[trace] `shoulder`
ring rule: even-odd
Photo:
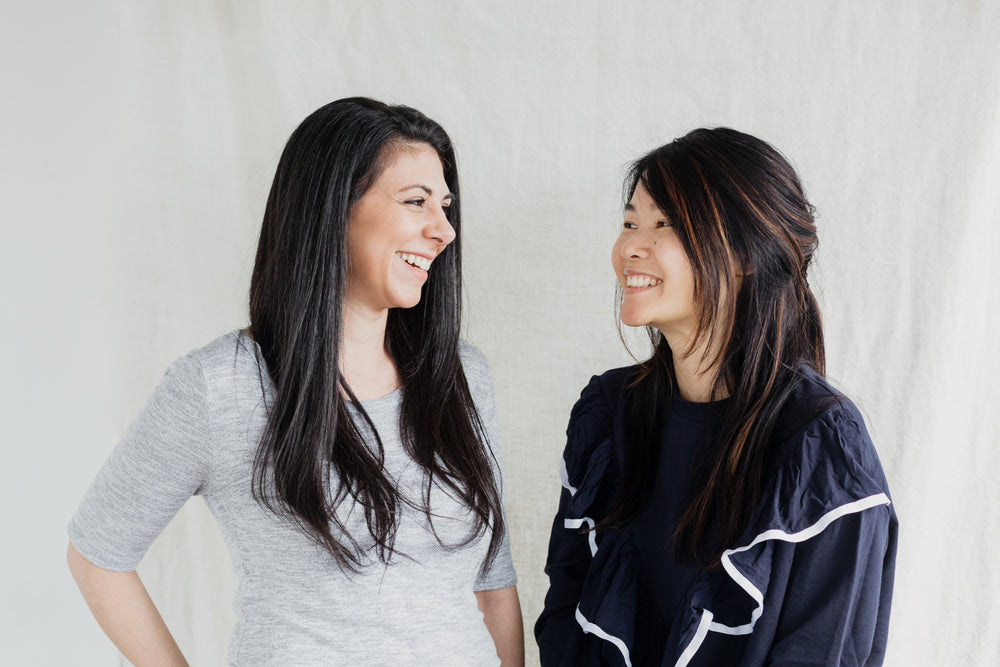
[[[638,365],[609,370],[599,375],[594,375],[583,389],[571,412],[569,430],[570,439],[585,439],[586,434],[610,428],[617,412],[621,409],[626,385],[639,373]]]
[[[874,445],[858,407],[814,371],[806,369],[801,382],[788,398],[779,418],[775,433],[780,436],[774,457],[773,494],[768,503],[771,517],[779,516],[784,529],[792,531],[814,523],[831,511],[868,499],[884,497],[887,504],[889,495],[888,485]]]
[[[588,503],[592,501],[601,480],[613,472],[615,465],[615,432],[621,419],[625,389],[638,372],[637,366],[613,369],[592,377],[582,391],[571,412],[567,432],[567,440],[560,473],[563,484],[575,496],[574,501],[583,498]],[[577,489],[589,489],[590,493],[578,494]]]
[[[788,399],[779,419],[779,429],[784,431],[784,439],[792,441],[803,454],[814,458],[825,459],[832,458],[844,463],[850,469],[860,468],[870,475],[882,476],[881,466],[861,412],[853,401],[833,387],[827,380],[811,369],[802,367],[802,381]]]
[[[490,366],[484,354],[471,343],[465,340],[461,340],[459,346],[459,355],[461,363],[470,391],[474,397],[490,396],[493,392],[492,376]]]
[[[231,367],[238,361],[245,358],[256,359],[258,348],[256,343],[243,329],[237,329],[224,334],[204,345],[189,352],[184,358],[199,364],[204,368],[209,369]]]
[[[459,355],[462,363],[467,375],[472,371],[484,372],[489,375],[489,364],[484,354],[474,345],[470,342],[464,339],[459,341]]]
[[[250,378],[258,387],[260,379],[257,373],[256,343],[239,329],[223,335],[203,346],[190,351],[172,362],[166,369],[157,394],[170,396],[188,403],[211,401],[218,392],[229,394],[234,383],[243,385]]]
[[[253,377],[257,377],[258,346],[255,342],[245,331],[238,329],[224,334],[204,345],[189,352],[174,362],[168,370],[168,373],[184,373],[189,375],[197,371],[206,383],[210,385],[218,381],[252,373]]]

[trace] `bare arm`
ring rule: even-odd
[[[154,666],[159,667],[187,667],[188,664],[159,614],[136,572],[119,573],[103,569],[87,561],[70,541],[67,551],[67,560],[70,571],[94,616],[103,630],[125,657],[138,667]]]
[[[525,663],[522,614],[515,585],[506,588],[476,592],[478,606],[484,617],[484,621],[492,637],[503,667],[524,667]]]

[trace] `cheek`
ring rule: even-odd
[[[654,249],[659,263],[665,273],[669,273],[675,282],[693,280],[693,275],[690,262],[680,243],[661,243]]]
[[[611,256],[611,263],[616,272],[620,273],[623,263],[621,253],[622,242],[620,238],[612,245]]]

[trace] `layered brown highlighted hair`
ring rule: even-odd
[[[727,397],[719,420],[711,425],[691,486],[693,495],[673,537],[679,558],[711,565],[739,539],[762,495],[773,442],[772,434],[783,404],[802,379],[803,366],[825,374],[824,344],[819,307],[807,281],[807,271],[817,246],[814,212],[790,163],[765,141],[729,128],[698,129],[641,157],[631,167],[625,183],[626,202],[640,183],[675,227],[694,272],[694,296],[700,321],[694,340],[685,354],[695,349],[710,349],[719,367],[712,398]],[[622,483],[604,524],[627,524],[634,520],[652,494],[663,417],[677,392],[670,345],[658,330],[648,327],[653,352],[628,390],[627,442]]]

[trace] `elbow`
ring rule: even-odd
[[[511,613],[515,611],[520,616],[520,605],[517,593],[516,584],[505,588],[491,590],[479,591],[475,593],[479,609],[484,615],[488,617],[495,614]]]
[[[124,575],[136,575],[135,569],[129,571],[114,569],[107,569],[90,561],[76,549],[75,545],[70,541],[67,547],[66,559],[69,570],[74,579],[82,589],[86,583],[95,580],[107,581],[107,576],[118,577]]]
[[[89,560],[78,551],[71,540],[67,547],[66,557],[67,565],[72,577],[82,592],[86,592],[88,585],[92,582],[99,579],[102,574],[111,572],[100,567]]]
[[[87,566],[93,566],[79,552],[69,540],[66,552],[66,560],[68,568],[75,582],[79,587],[86,576]]]

